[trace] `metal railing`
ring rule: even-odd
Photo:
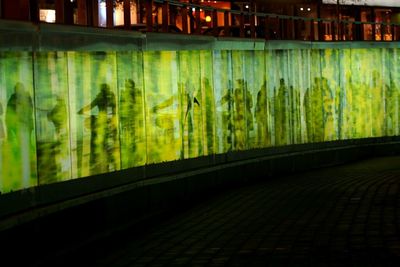
[[[260,38],[271,40],[275,39],[282,40],[334,41],[396,41],[400,40],[400,24],[384,22],[370,22],[347,20],[291,16],[267,13],[216,8],[211,6],[175,1],[159,0],[145,1],[137,5],[138,14],[135,24],[131,24],[131,0],[119,1],[123,6],[123,25],[115,25],[113,20],[115,0],[105,0],[106,11],[106,28],[133,30],[144,32],[158,32],[187,34],[208,35],[218,37]],[[75,24],[94,27],[99,27],[99,7],[97,1],[76,0],[77,4],[75,20],[71,0],[55,0],[56,23],[63,24]],[[29,1],[30,14],[28,20],[39,23],[39,0]]]

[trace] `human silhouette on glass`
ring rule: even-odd
[[[55,128],[56,134],[57,134],[57,138],[60,138],[60,135],[64,132],[66,128],[67,118],[67,107],[65,101],[62,97],[58,97],[57,100],[56,104],[47,114],[47,116],[48,120],[52,122]]]
[[[233,148],[233,140],[232,136],[233,132],[233,105],[234,101],[232,81],[230,79],[228,82],[228,87],[225,92],[225,94],[221,97],[219,105],[224,106],[224,110],[222,113],[223,135],[224,137],[224,151],[231,151]]]
[[[7,139],[7,143],[11,152],[8,160],[18,165],[19,163],[19,168],[14,168],[10,179],[15,179],[14,181],[18,186],[25,187],[29,186],[33,181],[31,175],[33,173],[35,157],[34,148],[34,144],[32,136],[34,127],[33,114],[33,104],[32,97],[21,82],[17,82],[14,87],[14,92],[10,97],[7,104],[6,115]]]
[[[7,106],[6,120],[7,130],[7,138],[13,140],[18,140],[21,138],[28,140],[29,139],[34,127],[33,120],[33,103],[32,98],[25,88],[25,87],[22,83],[18,82],[14,88],[14,92],[8,101]]]
[[[103,83],[100,87],[100,91],[92,102],[78,111],[78,114],[84,114],[97,107],[98,111],[97,115],[92,114],[86,119],[91,130],[90,151],[90,163],[92,172],[98,172],[111,171],[115,170],[116,166],[115,152],[116,148],[117,136],[116,113],[116,99],[115,95],[111,90],[109,84]]]
[[[137,143],[143,139],[142,135],[144,126],[143,103],[144,105],[142,91],[138,88],[136,86],[135,82],[131,79],[127,79],[125,82],[125,90],[121,91],[120,109],[119,113],[120,115],[121,129],[125,144],[127,144],[131,152],[135,152],[137,148]]]
[[[259,146],[264,146],[267,142],[267,118],[268,112],[267,89],[266,81],[264,79],[264,82],[261,87],[258,93],[257,94],[257,100],[255,112],[255,117],[257,125],[257,142]]]

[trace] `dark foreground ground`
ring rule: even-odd
[[[126,232],[116,238],[110,238],[81,249],[76,253],[64,256],[47,263],[52,266],[236,266],[392,266],[400,266],[400,157],[388,157],[367,160],[352,164],[313,171],[301,174],[269,179],[264,182],[226,192],[187,209],[183,212],[160,221],[151,226]]]

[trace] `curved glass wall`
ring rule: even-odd
[[[355,48],[300,49],[276,49],[256,51],[221,50],[171,51],[23,52],[0,52],[0,192],[4,193],[29,187],[156,163],[256,148],[347,139],[399,135],[400,108],[399,81],[400,48]]]

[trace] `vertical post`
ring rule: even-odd
[[[342,21],[340,25],[341,25],[341,29],[340,29],[342,34],[341,35],[341,40],[344,41],[346,40],[346,22]]]
[[[323,36],[324,36],[323,33],[324,33],[322,20],[321,9],[321,1],[318,1],[317,6],[317,14],[318,24],[318,28],[317,33],[318,31],[318,41],[322,41],[324,39]]]
[[[229,18],[230,14],[229,11],[224,11],[224,35],[226,36],[230,36],[230,31]]]
[[[241,12],[239,18],[239,24],[240,30],[239,34],[241,38],[244,38],[245,36],[244,19],[244,15],[243,12]]]
[[[293,18],[289,18],[288,21],[288,30],[287,28],[288,34],[288,39],[289,39],[293,40],[294,38],[294,22]]]
[[[310,22],[311,23],[310,28],[310,41],[315,41],[314,26],[314,21],[312,18]]]
[[[72,7],[70,1],[66,0],[56,0],[55,4],[56,14],[56,23],[65,24],[73,24],[73,12]]]
[[[372,39],[373,41],[376,40],[376,26],[375,21],[376,19],[375,14],[375,10],[372,6],[371,11],[371,21],[373,24],[371,25],[372,29]]]
[[[255,38],[256,37],[255,24],[255,14],[254,16],[253,10],[251,10],[250,19],[250,24],[251,38]]]
[[[153,16],[152,18],[153,1],[151,0],[147,1],[145,1],[146,13],[146,18],[147,32],[152,32],[153,30]]]
[[[200,12],[200,8],[196,7],[195,12],[196,25],[195,32],[197,34],[201,34],[201,25]]]
[[[188,33],[188,8],[185,6],[184,5],[181,9],[182,25],[182,32],[186,34]]]
[[[106,27],[108,28],[112,28],[114,26],[113,15],[113,11],[114,9],[113,4],[113,0],[106,0]]]
[[[285,39],[285,35],[283,22],[281,18],[277,17],[278,23],[278,37],[279,35],[278,39],[282,40]]]
[[[65,20],[64,15],[65,15],[64,10],[65,12],[65,0],[56,0],[55,3],[56,22],[56,23],[63,24]]]
[[[175,6],[170,4],[168,10],[168,23],[169,25],[176,26],[177,17],[177,13],[178,9],[177,6]]]
[[[137,23],[143,23],[143,16],[144,18],[143,11],[143,5],[141,1],[142,0],[136,0],[136,7],[137,7],[136,9]]]
[[[340,26],[341,28],[340,17],[340,4],[339,0],[337,0],[336,10],[337,20],[337,24],[336,22],[337,28],[337,39],[338,41],[342,39],[341,37],[341,33]]]
[[[88,24],[87,7],[87,0],[77,0],[77,9],[78,7],[77,16],[77,24],[82,25],[86,25]]]
[[[218,17],[217,10],[214,9],[212,12],[212,18],[213,34],[214,36],[218,36]]]
[[[65,23],[68,24],[74,24],[74,16],[73,3],[72,5],[71,1],[65,1]]]
[[[300,20],[298,20],[297,18],[293,20],[293,32],[294,30],[293,34],[294,40],[296,40],[300,39],[299,36],[299,30]]]
[[[38,0],[32,0],[30,1],[29,2],[29,17],[30,21],[35,23],[38,22],[39,22],[39,5]],[[4,4],[2,0],[1,2],[2,6]],[[1,15],[2,19],[4,16],[2,13]],[[3,12],[3,7],[1,9]]]
[[[354,36],[353,40],[362,40],[363,38],[361,19],[361,10],[359,7],[355,7],[354,10],[354,15],[356,23],[354,25],[355,30],[354,31]]]
[[[89,14],[91,14],[91,26],[98,27],[99,25],[99,8],[98,1],[96,0],[94,1],[90,1],[91,5],[90,6],[90,10]]]
[[[392,23],[390,27],[391,27],[391,41],[395,41],[395,35],[394,37],[395,33],[395,27],[393,23]]]
[[[269,16],[266,16],[265,19],[265,24],[264,29],[265,39],[268,40],[270,39],[269,30]]]
[[[131,15],[130,8],[131,8],[130,4],[130,0],[124,0],[123,4],[124,14],[124,29],[130,30],[131,20]]]
[[[162,31],[164,32],[168,32],[169,20],[169,11],[168,13],[169,7],[169,3],[168,1],[164,1],[162,5]]]

